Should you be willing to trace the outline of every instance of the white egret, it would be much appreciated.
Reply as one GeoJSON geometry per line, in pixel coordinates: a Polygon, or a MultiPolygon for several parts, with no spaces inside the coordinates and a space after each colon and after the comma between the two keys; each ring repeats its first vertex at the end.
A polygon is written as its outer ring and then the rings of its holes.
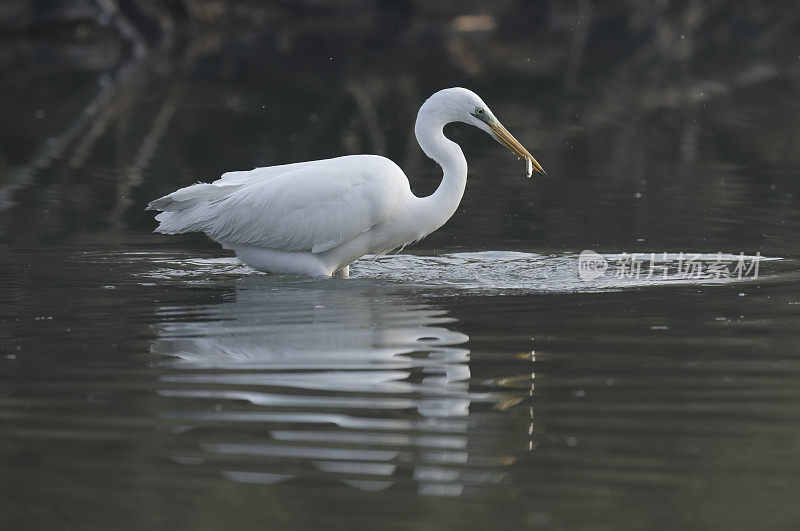
{"type": "Polygon", "coordinates": [[[448,88],[435,93],[420,107],[415,126],[416,137],[423,152],[443,168],[443,179],[436,191],[428,197],[417,197],[411,191],[407,177],[395,163],[384,157],[373,155],[355,155],[224,173],[217,181],[188,186],[151,202],[147,208],[163,211],[155,217],[161,223],[155,231],[167,234],[201,231],[226,248],[234,251],[239,259],[252,267],[266,272],[326,276],[337,273],[345,277],[349,275],[349,264],[367,254],[381,254],[421,239],[442,226],[455,212],[463,196],[467,178],[467,162],[460,147],[444,136],[443,129],[447,123],[462,122],[477,127],[489,134],[526,162],[527,177],[534,171],[546,174],[538,162],[501,124],[478,95],[464,88],[448,88]]]}

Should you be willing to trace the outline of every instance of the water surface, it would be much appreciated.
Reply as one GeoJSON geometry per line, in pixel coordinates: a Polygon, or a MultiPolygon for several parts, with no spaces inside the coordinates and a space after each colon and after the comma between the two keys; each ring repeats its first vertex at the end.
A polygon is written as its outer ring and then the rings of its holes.
{"type": "Polygon", "coordinates": [[[795,499],[800,485],[800,268],[798,264],[798,80],[796,8],[676,7],[553,2],[543,14],[513,4],[482,10],[394,4],[267,6],[241,2],[226,12],[197,1],[194,9],[148,9],[149,2],[124,3],[135,32],[121,31],[117,19],[94,15],[99,2],[66,11],[44,3],[35,13],[14,1],[0,19],[12,31],[0,41],[0,96],[0,319],[0,525],[4,529],[500,529],[791,528],[800,517],[795,499]],[[441,174],[420,152],[411,133],[417,106],[434,91],[453,84],[473,87],[552,175],[527,182],[523,166],[482,133],[457,124],[446,131],[466,152],[471,174],[463,204],[448,225],[402,253],[358,261],[350,279],[310,279],[254,272],[201,236],[158,236],[146,202],[180,187],[232,170],[361,152],[386,154],[408,172],[415,193],[428,194],[441,174]],[[636,279],[608,272],[588,282],[578,277],[578,256],[587,249],[616,262],[627,253],[668,253],[674,265],[681,253],[761,255],[759,277],[686,279],[674,272],[636,279]]]}

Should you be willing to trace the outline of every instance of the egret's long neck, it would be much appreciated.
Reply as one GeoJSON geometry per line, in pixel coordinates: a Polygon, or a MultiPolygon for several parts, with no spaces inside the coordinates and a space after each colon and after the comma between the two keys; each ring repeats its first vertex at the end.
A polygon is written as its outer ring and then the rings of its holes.
{"type": "Polygon", "coordinates": [[[418,115],[415,127],[415,134],[421,148],[427,155],[441,166],[444,172],[442,182],[432,195],[418,199],[417,207],[419,216],[418,222],[425,225],[425,235],[429,234],[444,224],[455,212],[463,196],[467,179],[467,163],[462,151],[458,145],[446,138],[443,132],[443,127],[450,121],[438,113],[429,111],[423,105],[418,115]]]}

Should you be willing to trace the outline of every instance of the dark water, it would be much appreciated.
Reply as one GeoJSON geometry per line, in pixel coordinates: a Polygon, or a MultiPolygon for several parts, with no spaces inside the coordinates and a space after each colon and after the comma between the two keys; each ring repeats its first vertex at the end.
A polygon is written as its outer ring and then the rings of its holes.
{"type": "Polygon", "coordinates": [[[798,263],[800,118],[797,8],[691,6],[661,10],[641,4],[547,3],[540,11],[515,3],[495,8],[379,4],[364,10],[346,3],[272,7],[246,2],[216,12],[211,2],[157,4],[141,1],[124,11],[136,34],[89,2],[70,9],[11,1],[2,15],[0,173],[0,518],[3,529],[494,529],[793,528],[800,517],[796,501],[800,479],[800,270],[798,263]],[[528,183],[523,166],[477,130],[450,126],[470,162],[470,180],[461,209],[445,227],[402,254],[354,264],[351,280],[278,277],[250,271],[204,238],[156,236],[147,200],[224,171],[358,152],[384,153],[403,167],[420,195],[433,191],[441,174],[417,149],[411,132],[417,106],[433,91],[452,84],[473,87],[552,175],[528,183]],[[676,277],[579,279],[577,255],[586,248],[616,258],[621,253],[760,253],[759,278],[681,279],[676,277]]]}

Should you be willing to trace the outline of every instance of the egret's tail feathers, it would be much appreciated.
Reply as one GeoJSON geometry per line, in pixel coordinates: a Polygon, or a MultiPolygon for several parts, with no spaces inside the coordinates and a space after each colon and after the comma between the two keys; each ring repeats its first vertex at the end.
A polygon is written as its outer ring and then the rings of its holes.
{"type": "Polygon", "coordinates": [[[213,210],[213,204],[222,199],[231,192],[230,187],[222,187],[206,183],[199,183],[178,190],[151,202],[147,206],[147,210],[156,210],[163,211],[154,218],[161,223],[154,231],[166,234],[173,234],[197,231],[204,231],[209,221],[209,216],[213,210]]]}
{"type": "Polygon", "coordinates": [[[202,230],[196,223],[197,219],[185,211],[179,211],[177,212],[163,212],[154,217],[160,223],[154,231],[163,234],[177,234],[202,230]]]}
{"type": "Polygon", "coordinates": [[[228,191],[212,184],[204,183],[199,183],[178,190],[151,202],[147,205],[147,210],[157,210],[170,212],[183,210],[208,201],[212,201],[220,198],[225,195],[228,191]]]}

